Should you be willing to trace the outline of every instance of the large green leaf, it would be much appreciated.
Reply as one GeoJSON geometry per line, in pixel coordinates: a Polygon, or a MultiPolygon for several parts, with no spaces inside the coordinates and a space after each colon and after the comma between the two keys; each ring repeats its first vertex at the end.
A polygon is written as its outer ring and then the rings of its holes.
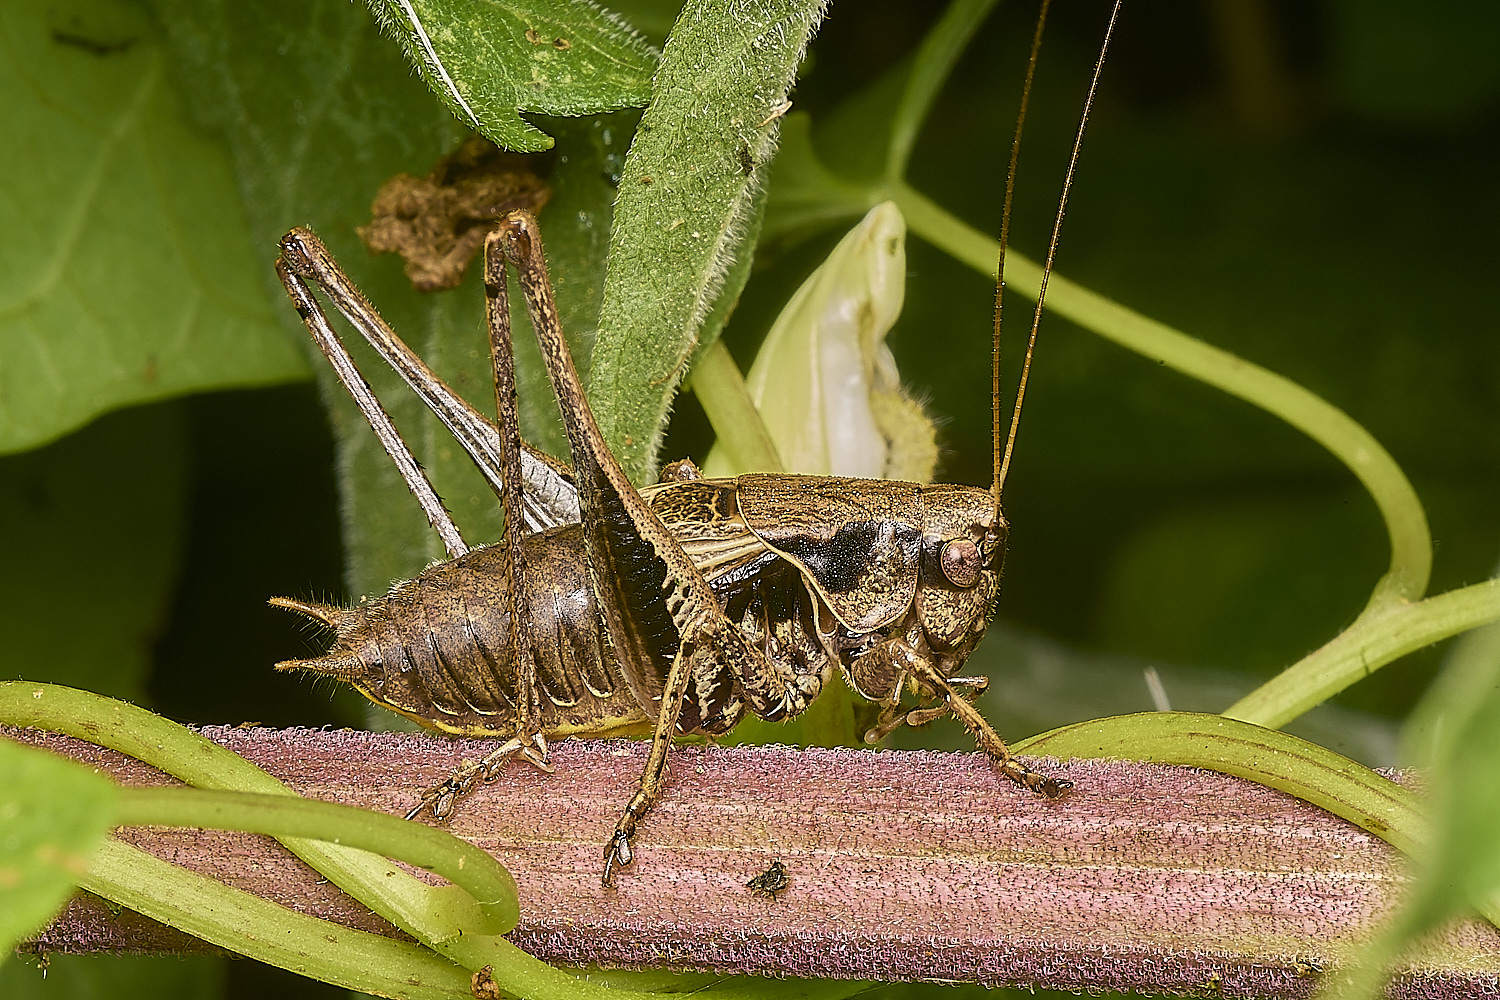
{"type": "Polygon", "coordinates": [[[90,859],[108,831],[115,814],[115,787],[110,780],[78,764],[0,737],[0,962],[4,961],[20,939],[39,930],[55,914],[89,866],[90,859]]]}
{"type": "Polygon", "coordinates": [[[1424,883],[1417,889],[1412,918],[1417,932],[1465,908],[1482,908],[1500,896],[1500,783],[1493,779],[1500,766],[1500,626],[1492,625],[1465,637],[1448,669],[1468,673],[1472,679],[1487,671],[1489,682],[1465,692],[1457,688],[1436,692],[1439,700],[1448,700],[1458,693],[1476,695],[1464,704],[1450,705],[1454,731],[1441,747],[1434,768],[1434,851],[1426,867],[1424,883]]]}
{"type": "Polygon", "coordinates": [[[576,116],[645,105],[650,98],[650,76],[657,55],[643,39],[611,13],[583,0],[369,0],[370,9],[391,34],[398,38],[428,84],[458,118],[506,149],[535,153],[552,147],[552,139],[521,119],[517,111],[576,116]]]}
{"type": "Polygon", "coordinates": [[[1472,632],[1457,643],[1446,672],[1424,701],[1417,717],[1425,721],[1424,762],[1429,764],[1431,835],[1427,849],[1416,854],[1413,870],[1418,876],[1397,914],[1378,931],[1351,971],[1328,995],[1346,1000],[1364,1000],[1380,995],[1386,968],[1427,931],[1450,919],[1476,910],[1493,922],[1500,916],[1500,784],[1493,779],[1500,762],[1500,626],[1493,625],[1472,632]]]}
{"type": "Polygon", "coordinates": [[[29,448],[56,438],[112,408],[209,388],[263,384],[305,376],[305,366],[278,330],[256,274],[254,255],[225,150],[192,128],[171,85],[172,59],[159,29],[139,7],[124,0],[18,0],[0,8],[0,105],[6,109],[6,136],[0,158],[0,367],[0,452],[29,448]]]}

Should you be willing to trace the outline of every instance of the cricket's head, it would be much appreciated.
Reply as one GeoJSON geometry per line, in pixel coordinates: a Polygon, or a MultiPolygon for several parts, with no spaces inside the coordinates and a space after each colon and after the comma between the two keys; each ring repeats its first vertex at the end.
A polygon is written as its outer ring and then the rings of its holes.
{"type": "Polygon", "coordinates": [[[998,595],[1008,527],[994,503],[991,492],[983,488],[944,484],[923,487],[923,531],[922,562],[916,607],[929,642],[936,651],[953,654],[955,664],[960,663],[982,636],[998,595]]]}

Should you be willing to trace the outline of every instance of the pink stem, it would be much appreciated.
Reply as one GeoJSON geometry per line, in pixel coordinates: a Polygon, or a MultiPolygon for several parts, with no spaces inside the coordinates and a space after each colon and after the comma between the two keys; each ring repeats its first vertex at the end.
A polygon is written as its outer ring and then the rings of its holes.
{"type": "MultiPolygon", "coordinates": [[[[1068,989],[1301,997],[1389,911],[1404,877],[1400,857],[1379,839],[1310,805],[1249,782],[1191,769],[1116,761],[1042,762],[1040,769],[1072,778],[1076,789],[1059,803],[1042,800],[1001,779],[979,754],[694,746],[674,748],[667,791],[640,828],[635,862],[608,891],[599,885],[604,843],[641,772],[645,743],[571,740],[554,747],[555,775],[517,763],[463,802],[449,829],[491,851],[510,869],[521,889],[522,919],[511,940],[546,961],[619,967],[658,965],[735,973],[878,980],[944,980],[1068,989]],[[745,887],[778,859],[791,884],[773,900],[745,887]]],[[[210,728],[203,732],[307,794],[400,815],[464,758],[482,758],[488,744],[398,733],[210,728]]],[[[265,837],[204,831],[133,828],[122,836],[159,856],[289,906],[355,927],[387,933],[394,931],[265,837]]],[[[1412,959],[1393,996],[1453,997],[1494,991],[1500,971],[1500,932],[1480,921],[1451,924],[1412,959]]],[[[101,900],[77,899],[34,945],[63,952],[184,950],[186,940],[131,914],[114,915],[101,900]]],[[[8,731],[30,742],[103,767],[127,784],[170,782],[144,765],[67,737],[8,731]]]]}

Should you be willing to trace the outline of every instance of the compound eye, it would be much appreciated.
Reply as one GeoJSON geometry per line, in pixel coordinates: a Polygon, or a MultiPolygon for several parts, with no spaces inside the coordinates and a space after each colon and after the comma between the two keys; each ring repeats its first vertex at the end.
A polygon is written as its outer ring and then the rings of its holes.
{"type": "Polygon", "coordinates": [[[978,582],[983,567],[982,560],[978,547],[972,540],[960,538],[947,541],[942,547],[939,561],[943,573],[950,583],[961,588],[971,588],[978,582]]]}

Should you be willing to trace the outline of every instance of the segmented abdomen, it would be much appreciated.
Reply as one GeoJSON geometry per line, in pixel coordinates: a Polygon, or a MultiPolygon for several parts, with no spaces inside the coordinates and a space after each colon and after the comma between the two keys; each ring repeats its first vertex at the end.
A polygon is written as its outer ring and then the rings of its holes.
{"type": "MultiPolygon", "coordinates": [[[[335,625],[339,640],[325,659],[359,660],[358,676],[341,675],[373,701],[434,729],[464,735],[513,736],[520,697],[509,613],[509,582],[503,546],[489,546],[433,566],[415,578],[396,584],[387,594],[347,610],[335,625]]],[[[566,526],[527,537],[522,543],[530,573],[519,601],[531,642],[537,684],[533,698],[541,731],[556,736],[626,732],[649,727],[650,717],[640,708],[612,657],[605,654],[578,526],[566,526]]],[[[302,665],[316,670],[316,660],[302,665]]]]}

